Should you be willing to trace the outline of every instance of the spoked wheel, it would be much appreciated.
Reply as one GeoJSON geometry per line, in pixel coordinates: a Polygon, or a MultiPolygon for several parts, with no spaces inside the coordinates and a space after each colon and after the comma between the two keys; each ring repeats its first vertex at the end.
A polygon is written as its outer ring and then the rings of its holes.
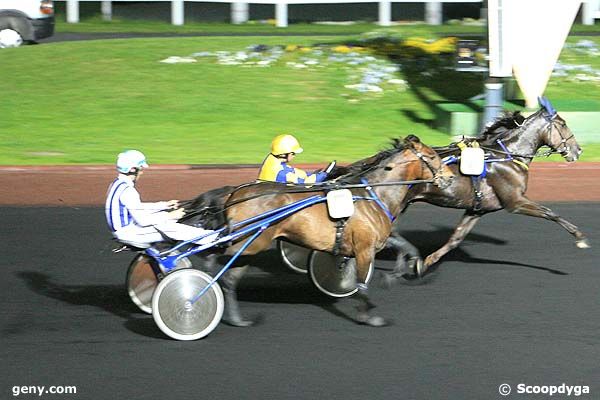
{"type": "MultiPolygon", "coordinates": [[[[137,305],[140,310],[148,314],[152,314],[152,300],[153,294],[159,282],[159,279],[155,271],[159,270],[155,260],[145,254],[138,254],[133,260],[130,265],[127,272],[126,283],[128,293],[133,303],[137,305]]],[[[175,269],[190,268],[192,263],[186,258],[182,258],[178,263],[175,269]]]]}
{"type": "Polygon", "coordinates": [[[278,250],[285,265],[294,271],[303,274],[307,273],[308,266],[311,250],[301,246],[282,240],[277,240],[277,246],[278,250]]]}
{"type": "Polygon", "coordinates": [[[206,336],[214,330],[222,318],[224,307],[224,297],[220,287],[216,282],[198,299],[194,303],[190,303],[213,279],[207,274],[201,271],[193,269],[183,269],[169,274],[159,283],[154,293],[152,303],[153,317],[160,330],[171,338],[179,340],[195,340],[206,336]]]}
{"type": "MultiPolygon", "coordinates": [[[[322,292],[333,297],[347,297],[357,292],[356,263],[355,259],[351,258],[344,262],[343,257],[339,256],[334,256],[329,253],[318,251],[313,251],[309,259],[309,276],[314,285],[322,292]]],[[[373,266],[371,263],[367,279],[367,283],[370,279],[373,271],[373,266]]]]}

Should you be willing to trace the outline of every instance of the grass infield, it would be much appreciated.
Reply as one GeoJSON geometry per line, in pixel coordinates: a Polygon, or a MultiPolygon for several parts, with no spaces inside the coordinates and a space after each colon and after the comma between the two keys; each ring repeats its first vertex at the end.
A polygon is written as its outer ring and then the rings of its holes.
{"type": "MultiPolygon", "coordinates": [[[[220,65],[208,57],[189,64],[164,64],[159,61],[171,56],[184,56],[203,51],[240,51],[251,45],[313,45],[317,43],[341,43],[352,36],[285,36],[201,37],[107,40],[53,43],[0,50],[0,165],[86,164],[113,163],[117,153],[130,147],[145,151],[151,163],[260,163],[267,152],[272,137],[285,131],[297,135],[306,151],[296,162],[352,161],[371,154],[386,146],[389,138],[415,134],[429,145],[448,144],[453,138],[433,127],[433,112],[422,99],[425,94],[430,101],[447,99],[434,85],[426,87],[427,77],[409,81],[424,86],[389,89],[377,94],[361,93],[344,88],[355,78],[356,71],[340,64],[319,68],[295,69],[286,64],[302,59],[303,54],[287,53],[273,66],[266,68],[220,65]]],[[[546,94],[551,99],[596,99],[599,87],[598,82],[573,80],[569,77],[551,78],[546,94]]],[[[600,58],[566,48],[560,61],[600,68],[600,58]]],[[[583,160],[600,161],[600,145],[586,145],[583,160]]],[[[418,27],[425,34],[436,36],[447,32],[448,26],[438,29],[418,27]]],[[[448,81],[443,84],[460,95],[464,82],[448,81]]],[[[81,31],[100,30],[94,21],[87,23],[97,27],[75,26],[81,31]]],[[[597,37],[569,38],[572,43],[584,39],[600,43],[597,37]]],[[[397,79],[408,79],[403,72],[397,72],[397,79]]],[[[58,30],[65,28],[59,21],[58,30]]]]}

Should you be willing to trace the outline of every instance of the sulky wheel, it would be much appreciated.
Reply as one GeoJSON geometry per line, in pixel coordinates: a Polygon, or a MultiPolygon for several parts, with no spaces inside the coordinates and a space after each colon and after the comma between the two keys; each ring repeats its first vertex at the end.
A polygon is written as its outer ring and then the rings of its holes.
{"type": "MultiPolygon", "coordinates": [[[[310,278],[314,285],[322,292],[333,297],[348,297],[357,292],[356,269],[356,262],[354,258],[349,258],[344,263],[344,258],[340,256],[334,256],[329,253],[318,251],[313,251],[309,259],[308,269],[310,278]]],[[[373,265],[371,264],[366,282],[370,280],[373,270],[373,265]]]]}
{"type": "Polygon", "coordinates": [[[199,298],[194,303],[190,302],[213,280],[209,275],[201,271],[193,269],[183,269],[169,274],[159,283],[154,293],[152,302],[153,318],[163,333],[174,339],[181,340],[195,340],[206,336],[214,330],[220,321],[224,310],[224,298],[220,287],[216,282],[199,298]]]}
{"type": "Polygon", "coordinates": [[[294,271],[303,274],[307,273],[309,259],[311,252],[311,250],[301,246],[282,240],[277,240],[277,246],[278,250],[285,265],[294,271]]]}
{"type": "MultiPolygon", "coordinates": [[[[138,254],[131,263],[127,271],[126,282],[128,293],[133,303],[137,305],[139,309],[148,314],[152,314],[152,297],[160,279],[156,276],[159,269],[155,260],[145,254],[138,254]]],[[[175,269],[190,268],[192,263],[186,258],[182,258],[178,263],[175,269]]]]}

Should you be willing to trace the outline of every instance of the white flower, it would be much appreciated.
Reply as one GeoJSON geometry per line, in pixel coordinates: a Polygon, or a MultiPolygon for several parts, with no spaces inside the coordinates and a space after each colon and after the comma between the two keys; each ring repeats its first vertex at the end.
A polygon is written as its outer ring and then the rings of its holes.
{"type": "Polygon", "coordinates": [[[160,61],[162,63],[172,64],[179,63],[194,63],[198,61],[193,58],[189,57],[172,56],[160,61]]]}
{"type": "Polygon", "coordinates": [[[395,79],[389,79],[387,82],[387,83],[397,85],[405,85],[408,83],[404,80],[400,79],[395,79]]]}

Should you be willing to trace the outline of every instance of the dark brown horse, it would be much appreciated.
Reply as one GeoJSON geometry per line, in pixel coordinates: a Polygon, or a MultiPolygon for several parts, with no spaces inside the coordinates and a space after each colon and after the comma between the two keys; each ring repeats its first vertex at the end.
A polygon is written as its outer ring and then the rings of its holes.
{"type": "MultiPolygon", "coordinates": [[[[423,144],[413,135],[403,141],[396,140],[393,148],[385,150],[370,158],[369,162],[348,170],[348,174],[336,180],[335,185],[352,187],[352,195],[370,199],[356,201],[354,214],[348,218],[343,230],[341,241],[336,243],[336,221],[329,216],[326,204],[320,203],[298,212],[268,227],[242,254],[252,255],[269,248],[274,239],[283,238],[310,249],[331,252],[336,246],[340,255],[356,258],[357,286],[359,290],[352,296],[359,301],[357,322],[375,326],[385,325],[385,319],[368,313],[373,307],[367,295],[367,286],[370,269],[376,253],[384,247],[391,231],[393,220],[404,207],[404,198],[410,188],[401,182],[416,180],[426,180],[432,184],[447,184],[452,175],[435,151],[423,144]],[[364,178],[372,187],[367,188],[361,187],[364,178]]],[[[296,202],[334,188],[327,184],[310,188],[263,182],[244,186],[232,192],[225,205],[225,216],[228,224],[235,224],[279,207],[296,202]]],[[[226,306],[223,320],[231,325],[246,326],[252,323],[241,318],[236,293],[237,283],[247,270],[248,265],[234,265],[218,280],[226,296],[226,306]]],[[[243,244],[243,239],[225,249],[225,256],[233,256],[243,244]]],[[[196,199],[194,205],[203,207],[208,203],[203,199],[196,199]]],[[[195,212],[193,205],[187,205],[186,210],[192,216],[195,212]]],[[[217,198],[230,190],[221,188],[222,193],[215,193],[217,198]]],[[[210,224],[205,213],[202,218],[210,224]]]]}
{"type": "MultiPolygon", "coordinates": [[[[504,209],[512,213],[547,219],[557,223],[575,237],[578,248],[590,247],[583,233],[573,224],[556,214],[549,208],[536,203],[527,198],[526,193],[529,170],[529,165],[541,147],[546,145],[553,152],[561,154],[567,162],[577,161],[582,151],[567,124],[545,99],[540,110],[526,118],[518,113],[509,114],[498,120],[482,133],[481,137],[473,140],[487,153],[486,174],[479,179],[461,174],[457,163],[449,165],[456,177],[450,186],[443,188],[428,184],[413,186],[404,200],[407,206],[411,203],[421,201],[444,207],[448,207],[467,210],[446,244],[425,258],[425,269],[435,263],[443,256],[460,244],[482,216],[488,213],[504,209]]],[[[445,159],[460,156],[460,150],[455,144],[442,148],[435,148],[439,155],[445,159]]]]}

